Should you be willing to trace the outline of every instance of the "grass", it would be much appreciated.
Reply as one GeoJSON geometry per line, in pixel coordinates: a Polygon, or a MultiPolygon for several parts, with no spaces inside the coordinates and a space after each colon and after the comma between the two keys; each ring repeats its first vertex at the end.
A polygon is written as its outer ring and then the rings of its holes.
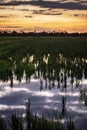
{"type": "MultiPolygon", "coordinates": [[[[8,57],[13,57],[13,59],[18,59],[18,61],[20,64],[19,60],[23,59],[27,54],[32,55],[34,55],[39,58],[41,57],[42,59],[43,55],[45,55],[49,54],[54,55],[53,59],[49,60],[50,65],[49,65],[52,69],[52,73],[53,75],[53,70],[57,68],[54,66],[55,62],[55,56],[58,56],[59,53],[63,53],[64,56],[69,57],[80,57],[87,58],[87,38],[85,37],[47,37],[0,37],[0,56],[1,66],[3,62],[3,65],[0,72],[5,72],[4,74],[6,74],[5,67],[6,67],[7,72],[7,76],[8,76],[8,72],[10,72],[10,70],[8,71],[9,66],[8,68],[4,63],[5,62],[3,61],[8,59],[8,57]],[[3,60],[1,60],[2,58],[3,60]]],[[[27,113],[26,114],[26,119],[27,127],[25,130],[31,130],[31,123],[32,125],[32,130],[62,130],[62,127],[60,122],[49,121],[42,117],[42,118],[37,117],[37,115],[33,116],[30,112],[30,107],[26,108],[27,113]]],[[[22,116],[21,119],[16,115],[12,115],[11,120],[11,129],[14,130],[24,130],[23,126],[23,120],[22,116]]],[[[75,127],[71,118],[70,116],[70,120],[67,123],[67,130],[75,130],[75,127]]],[[[7,130],[7,127],[5,126],[5,122],[1,117],[0,119],[0,129],[3,130],[7,130]]],[[[65,108],[65,99],[63,99],[62,102],[64,109],[62,109],[62,110],[64,114],[65,108]]],[[[71,66],[67,66],[71,69],[73,69],[69,67],[71,66]]],[[[18,66],[15,63],[16,67],[18,66]]],[[[1,79],[2,77],[2,73],[1,74],[1,79]]],[[[12,67],[11,71],[12,73],[12,69],[13,69],[12,67]]],[[[79,62],[75,62],[78,63],[79,65],[79,62]]],[[[12,76],[11,73],[10,76],[12,76]]],[[[5,76],[5,75],[3,76],[4,78],[5,76]]],[[[45,71],[44,69],[43,72],[45,71]]],[[[57,71],[59,72],[58,69],[57,71]]],[[[85,67],[86,68],[86,64],[85,67]]],[[[81,69],[80,67],[79,69],[81,69]]],[[[84,70],[86,71],[86,69],[84,70]]],[[[77,69],[78,71],[78,68],[77,69]]]]}
{"type": "Polygon", "coordinates": [[[34,115],[33,116],[30,110],[30,102],[28,102],[28,104],[26,104],[26,114],[25,118],[21,116],[16,114],[12,114],[9,121],[8,122],[9,117],[7,117],[7,123],[6,120],[4,118],[0,117],[0,130],[10,130],[8,129],[13,130],[77,130],[73,121],[71,117],[70,118],[68,121],[63,124],[58,120],[57,121],[51,120],[53,119],[47,120],[45,117],[41,116],[43,117],[38,117],[36,114],[34,115]],[[26,126],[24,125],[26,122],[26,126]]]}
{"type": "Polygon", "coordinates": [[[38,56],[50,53],[51,54],[56,55],[60,53],[62,53],[66,56],[72,56],[70,57],[74,56],[85,57],[87,56],[87,38],[85,37],[80,37],[82,38],[78,37],[0,37],[0,58],[17,57],[19,58],[25,56],[28,52],[30,55],[34,54],[38,56]]]}

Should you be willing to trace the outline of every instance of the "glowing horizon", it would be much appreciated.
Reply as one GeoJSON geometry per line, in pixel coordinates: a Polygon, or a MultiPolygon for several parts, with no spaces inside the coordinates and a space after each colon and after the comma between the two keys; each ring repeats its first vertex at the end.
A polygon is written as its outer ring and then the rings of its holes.
{"type": "Polygon", "coordinates": [[[69,0],[67,0],[64,2],[61,0],[58,2],[58,6],[53,0],[54,7],[50,1],[47,2],[47,5],[43,3],[43,5],[40,1],[40,3],[35,3],[35,1],[32,3],[28,3],[28,0],[20,0],[22,1],[17,0],[15,0],[15,4],[10,0],[1,0],[0,5],[0,30],[8,30],[12,31],[13,30],[17,31],[21,30],[26,31],[35,31],[33,30],[40,31],[59,31],[76,32],[87,32],[87,6],[85,2],[85,1],[80,0],[80,4],[78,0],[73,0],[69,2],[69,0]],[[18,4],[18,1],[20,2],[18,4]],[[23,2],[24,1],[24,3],[20,3],[23,2]],[[5,4],[6,2],[7,4],[7,5],[5,4]]]}

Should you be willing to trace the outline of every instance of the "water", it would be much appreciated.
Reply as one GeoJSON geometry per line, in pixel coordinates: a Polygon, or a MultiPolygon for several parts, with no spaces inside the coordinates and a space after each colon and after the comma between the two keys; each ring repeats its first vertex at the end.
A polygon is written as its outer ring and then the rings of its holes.
{"type": "Polygon", "coordinates": [[[14,87],[12,88],[9,87],[9,82],[6,83],[0,82],[0,115],[6,116],[10,116],[12,113],[23,114],[25,113],[26,106],[25,108],[26,101],[29,97],[30,98],[31,104],[31,109],[32,113],[38,113],[36,114],[40,116],[42,115],[46,117],[47,118],[52,118],[56,119],[57,118],[61,120],[64,119],[69,119],[70,115],[72,117],[78,129],[85,130],[87,129],[87,107],[84,102],[80,100],[80,89],[82,89],[87,88],[87,80],[83,80],[83,84],[78,87],[74,84],[72,90],[72,87],[68,79],[67,88],[67,89],[62,91],[62,89],[61,88],[57,88],[57,84],[55,81],[55,86],[49,90],[49,88],[45,88],[45,83],[43,80],[43,88],[44,89],[40,90],[40,80],[38,79],[34,79],[32,78],[30,83],[25,84],[25,80],[22,80],[22,82],[20,85],[15,79],[14,83],[14,87]],[[61,115],[62,111],[62,97],[65,97],[65,103],[66,101],[65,110],[66,108],[64,116],[61,115]]]}

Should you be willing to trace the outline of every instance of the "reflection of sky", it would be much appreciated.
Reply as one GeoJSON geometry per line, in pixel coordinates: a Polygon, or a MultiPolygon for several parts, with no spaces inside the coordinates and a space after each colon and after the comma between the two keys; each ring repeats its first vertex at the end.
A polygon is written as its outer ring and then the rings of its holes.
{"type": "MultiPolygon", "coordinates": [[[[72,116],[74,120],[78,120],[79,122],[83,122],[84,119],[86,121],[83,123],[87,122],[87,108],[84,103],[79,100],[79,88],[75,88],[72,90],[70,85],[68,82],[68,87],[66,91],[62,91],[56,87],[51,90],[47,89],[44,88],[41,92],[39,89],[40,89],[40,84],[38,80],[36,80],[32,79],[32,80],[29,84],[25,84],[25,81],[22,81],[22,84],[19,85],[16,80],[13,88],[11,88],[9,87],[9,83],[0,83],[0,114],[10,114],[15,111],[19,111],[21,112],[25,111],[25,103],[28,98],[30,98],[31,102],[31,110],[34,112],[39,114],[40,115],[41,113],[48,117],[51,116],[52,112],[58,111],[57,112],[59,116],[61,112],[61,105],[62,107],[61,100],[62,96],[65,96],[66,98],[66,109],[67,117],[72,116]]],[[[86,87],[87,83],[87,81],[86,79],[83,83],[83,88],[86,87]]],[[[80,123],[80,125],[84,125],[82,124],[80,123]]],[[[84,130],[86,130],[85,127],[84,130]]]]}
{"type": "MultiPolygon", "coordinates": [[[[61,112],[61,98],[62,96],[66,96],[66,108],[67,116],[72,116],[75,121],[76,119],[77,124],[80,124],[79,128],[85,126],[83,130],[86,130],[87,124],[86,126],[87,118],[87,108],[84,104],[84,103],[79,101],[79,91],[78,93],[79,88],[75,88],[72,92],[71,89],[70,85],[68,82],[68,87],[66,93],[65,91],[63,92],[60,90],[56,88],[55,88],[51,90],[45,89],[45,88],[41,91],[39,90],[40,86],[40,84],[38,80],[32,79],[33,80],[29,83],[31,84],[25,84],[25,81],[22,81],[23,83],[19,85],[16,80],[13,88],[10,88],[9,86],[9,82],[7,83],[0,83],[0,114],[7,115],[12,114],[10,113],[15,112],[20,114],[24,113],[25,109],[25,104],[26,100],[30,97],[31,103],[31,110],[39,115],[42,113],[43,115],[49,117],[47,118],[52,118],[53,116],[52,112],[53,113],[57,112],[59,116],[61,112]]],[[[86,87],[87,81],[86,79],[83,83],[83,87],[86,87]]]]}
{"type": "MultiPolygon", "coordinates": [[[[87,30],[87,10],[86,1],[80,0],[71,0],[73,1],[67,0],[62,0],[58,1],[58,4],[54,2],[52,3],[51,4],[49,0],[47,3],[48,6],[45,5],[47,4],[39,4],[41,3],[36,4],[34,0],[33,3],[34,4],[26,3],[26,1],[29,2],[29,0],[24,0],[24,3],[25,1],[25,5],[22,4],[16,5],[18,1],[19,0],[14,0],[17,2],[15,2],[16,4],[15,5],[11,4],[12,5],[8,4],[8,6],[4,5],[4,2],[10,2],[10,0],[0,0],[0,3],[3,3],[3,7],[1,4],[0,9],[0,29],[3,30],[7,29],[10,30],[19,30],[24,29],[22,30],[28,31],[39,30],[37,31],[46,30],[46,31],[53,30],[60,31],[60,30],[75,31],[86,32],[87,30]]],[[[23,0],[20,0],[20,2],[23,1],[23,0]]]]}

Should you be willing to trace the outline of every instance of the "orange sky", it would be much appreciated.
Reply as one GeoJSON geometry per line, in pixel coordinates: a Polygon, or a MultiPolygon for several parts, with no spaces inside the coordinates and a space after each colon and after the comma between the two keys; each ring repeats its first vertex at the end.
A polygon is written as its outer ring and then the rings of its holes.
{"type": "Polygon", "coordinates": [[[87,32],[87,11],[86,9],[82,10],[74,9],[66,9],[66,10],[62,8],[48,8],[37,6],[33,5],[35,6],[30,5],[26,4],[28,5],[18,5],[12,6],[14,5],[8,6],[0,6],[0,30],[14,30],[19,31],[17,30],[31,31],[35,30],[40,31],[59,31],[76,32],[87,32]]]}

